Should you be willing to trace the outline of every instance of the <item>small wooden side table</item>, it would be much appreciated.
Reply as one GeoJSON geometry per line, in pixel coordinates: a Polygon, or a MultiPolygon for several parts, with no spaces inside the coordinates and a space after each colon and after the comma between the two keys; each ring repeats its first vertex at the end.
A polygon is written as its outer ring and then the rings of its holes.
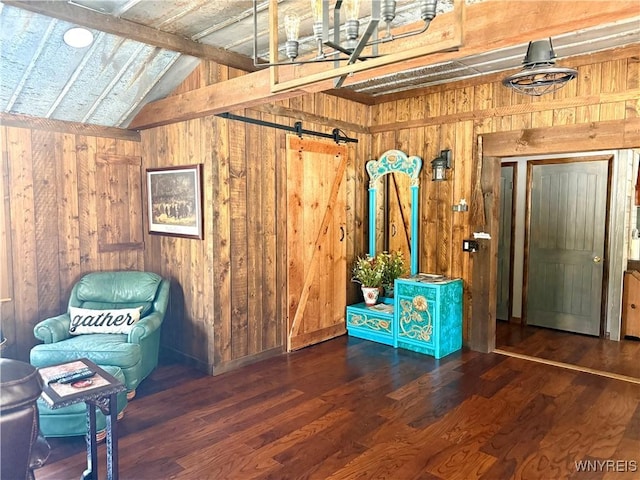
{"type": "Polygon", "coordinates": [[[81,402],[85,402],[87,409],[87,432],[86,436],[87,454],[87,468],[81,476],[81,480],[98,480],[98,470],[96,428],[96,407],[100,409],[106,417],[107,475],[107,480],[118,480],[117,400],[117,394],[126,389],[124,384],[104,370],[86,358],[47,367],[38,368],[44,382],[42,397],[52,409],[64,407],[81,402]],[[75,371],[84,367],[88,368],[96,374],[89,379],[67,384],[48,382],[54,377],[62,373],[75,371]]]}

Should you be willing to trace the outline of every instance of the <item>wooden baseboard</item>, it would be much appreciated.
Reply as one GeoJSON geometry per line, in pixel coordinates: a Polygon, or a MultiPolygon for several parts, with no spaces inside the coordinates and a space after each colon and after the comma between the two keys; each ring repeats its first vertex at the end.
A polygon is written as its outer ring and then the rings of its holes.
{"type": "Polygon", "coordinates": [[[284,347],[277,347],[257,354],[244,357],[227,362],[216,364],[206,363],[198,359],[167,347],[161,345],[161,356],[164,360],[168,360],[195,368],[199,371],[211,376],[215,376],[238,368],[250,364],[285,353],[284,347]]]}
{"type": "Polygon", "coordinates": [[[264,351],[258,354],[246,356],[241,358],[215,365],[209,365],[209,369],[208,374],[214,376],[251,364],[255,363],[262,360],[283,354],[285,351],[284,347],[279,347],[264,351]]]}

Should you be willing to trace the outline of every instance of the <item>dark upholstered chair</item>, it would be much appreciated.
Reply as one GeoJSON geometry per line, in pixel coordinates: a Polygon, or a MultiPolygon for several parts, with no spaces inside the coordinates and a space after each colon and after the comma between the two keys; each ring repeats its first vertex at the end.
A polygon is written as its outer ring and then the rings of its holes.
{"type": "Polygon", "coordinates": [[[48,443],[39,433],[37,400],[42,390],[42,380],[36,369],[27,363],[9,359],[0,359],[0,441],[1,445],[0,456],[0,479],[34,479],[33,469],[42,466],[48,457],[50,450],[48,443]]]}
{"type": "Polygon", "coordinates": [[[116,272],[96,272],[87,274],[74,285],[69,299],[67,313],[44,320],[34,327],[34,335],[45,343],[32,347],[30,355],[30,363],[38,368],[86,357],[98,365],[119,367],[124,375],[129,399],[133,398],[137,385],[157,367],[160,339],[160,328],[167,309],[169,298],[169,281],[154,273],[134,271],[120,271],[116,272]],[[140,318],[127,333],[91,333],[76,335],[70,333],[71,322],[70,311],[71,307],[103,311],[105,310],[140,309],[140,318]]]}

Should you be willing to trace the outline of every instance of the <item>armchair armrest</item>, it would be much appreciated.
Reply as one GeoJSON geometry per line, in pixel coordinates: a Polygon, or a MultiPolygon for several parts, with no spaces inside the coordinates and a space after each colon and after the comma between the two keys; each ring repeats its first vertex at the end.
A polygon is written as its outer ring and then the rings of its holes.
{"type": "Polygon", "coordinates": [[[69,328],[70,326],[70,318],[68,312],[42,321],[35,325],[34,330],[34,336],[45,343],[55,343],[70,338],[69,328]]]}
{"type": "Polygon", "coordinates": [[[48,442],[39,430],[36,439],[32,446],[31,455],[29,461],[29,468],[34,469],[40,468],[44,465],[48,458],[51,452],[51,448],[48,442]]]}
{"type": "Polygon", "coordinates": [[[128,342],[139,344],[142,340],[150,335],[159,328],[163,320],[163,313],[156,311],[147,316],[144,317],[137,322],[129,333],[128,336],[128,342]]]}

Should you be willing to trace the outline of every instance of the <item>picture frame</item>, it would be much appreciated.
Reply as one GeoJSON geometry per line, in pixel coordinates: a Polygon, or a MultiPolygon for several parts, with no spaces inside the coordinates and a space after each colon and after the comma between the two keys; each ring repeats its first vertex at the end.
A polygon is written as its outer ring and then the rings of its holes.
{"type": "Polygon", "coordinates": [[[203,239],[202,181],[202,164],[150,168],[146,169],[147,185],[147,197],[149,233],[153,234],[173,236],[196,239],[203,239]]]}

